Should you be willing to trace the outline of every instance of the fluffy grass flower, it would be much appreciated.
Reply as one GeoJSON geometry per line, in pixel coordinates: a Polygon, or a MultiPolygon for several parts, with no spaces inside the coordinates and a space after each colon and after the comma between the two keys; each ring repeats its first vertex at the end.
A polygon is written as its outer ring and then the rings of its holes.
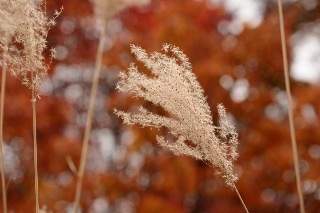
{"type": "MultiPolygon", "coordinates": [[[[0,34],[1,38],[0,41],[1,63],[3,70],[2,74],[1,97],[1,109],[0,140],[3,141],[3,137],[2,133],[3,127],[3,108],[5,89],[5,72],[8,66],[10,72],[22,81],[22,83],[31,89],[31,94],[32,98],[31,103],[32,107],[33,129],[34,157],[35,179],[35,189],[36,213],[40,212],[39,211],[38,170],[37,161],[37,148],[36,125],[36,101],[39,96],[39,89],[42,79],[47,75],[48,65],[46,65],[43,53],[47,46],[46,39],[50,28],[54,23],[55,18],[59,15],[62,9],[59,11],[55,12],[53,19],[48,20],[45,13],[41,8],[42,1],[24,0],[0,0],[0,34]]],[[[0,161],[1,161],[3,197],[4,212],[6,212],[5,183],[3,176],[4,172],[3,158],[1,154],[0,161]]],[[[2,144],[0,148],[2,154],[2,144]]]]}
{"type": "Polygon", "coordinates": [[[4,0],[0,0],[0,44],[1,58],[3,61],[3,51],[6,45],[8,44],[14,33],[14,28],[11,26],[14,26],[14,22],[13,13],[15,12],[14,5],[11,1],[4,0]],[[4,9],[7,8],[9,9],[4,9]]]}
{"type": "MultiPolygon", "coordinates": [[[[54,23],[54,19],[60,14],[61,11],[55,13],[53,19],[48,20],[45,13],[41,8],[41,4],[36,4],[35,1],[25,0],[1,0],[1,15],[5,16],[5,20],[7,20],[11,17],[11,23],[9,27],[11,33],[10,37],[4,37],[9,44],[8,47],[8,52],[6,55],[6,60],[10,67],[10,72],[15,76],[21,80],[23,84],[30,88],[34,88],[37,97],[39,97],[39,93],[38,93],[41,81],[47,74],[48,67],[45,63],[45,59],[43,55],[44,50],[47,48],[47,43],[46,39],[50,28],[54,23]]],[[[1,30],[0,34],[4,34],[1,30]]]]}
{"type": "Polygon", "coordinates": [[[158,135],[156,139],[160,146],[167,148],[176,155],[188,155],[207,163],[215,169],[219,175],[223,177],[227,185],[234,188],[234,184],[237,178],[233,171],[233,164],[238,155],[237,150],[238,141],[235,129],[227,119],[224,106],[221,104],[217,105],[219,120],[219,126],[214,126],[212,121],[211,112],[206,100],[203,90],[192,71],[191,65],[186,55],[178,48],[168,44],[164,44],[163,49],[164,53],[155,52],[149,55],[145,50],[135,45],[131,45],[131,51],[136,56],[137,60],[143,63],[151,72],[151,77],[141,73],[133,63],[129,66],[128,71],[120,73],[120,80],[117,85],[117,89],[122,92],[126,92],[143,99],[163,108],[170,116],[168,117],[158,115],[151,112],[140,106],[138,113],[132,113],[115,110],[116,115],[120,116],[126,124],[139,124],[144,127],[153,127],[157,128],[166,127],[176,138],[175,142],[166,140],[164,136],[158,135]]]}

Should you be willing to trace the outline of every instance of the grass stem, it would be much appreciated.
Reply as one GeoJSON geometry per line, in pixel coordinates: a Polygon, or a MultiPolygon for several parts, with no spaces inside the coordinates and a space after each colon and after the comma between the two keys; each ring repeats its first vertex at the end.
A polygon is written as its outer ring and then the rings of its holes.
{"type": "Polygon", "coordinates": [[[36,124],[36,101],[34,81],[34,76],[32,71],[31,73],[31,78],[33,83],[32,88],[32,99],[31,101],[32,105],[32,109],[33,127],[33,134],[34,152],[34,160],[35,178],[35,190],[36,208],[36,213],[40,212],[39,211],[39,198],[38,181],[38,177],[37,152],[37,143],[36,124]]]}
{"type": "Polygon", "coordinates": [[[236,192],[244,208],[246,212],[246,213],[250,213],[249,212],[242,198],[235,185],[236,184],[233,184],[233,188],[236,192]]]}
{"type": "Polygon", "coordinates": [[[291,141],[293,156],[295,173],[297,186],[298,195],[300,207],[300,213],[304,213],[305,211],[303,196],[302,192],[299,168],[299,163],[297,147],[295,134],[295,130],[293,118],[293,109],[292,98],[290,88],[290,84],[288,66],[288,62],[286,49],[285,36],[283,12],[282,4],[281,0],[278,0],[278,5],[280,24],[281,41],[282,47],[283,62],[285,79],[285,83],[287,96],[288,108],[288,112],[290,131],[291,141]]]}
{"type": "Polygon", "coordinates": [[[99,43],[96,58],[94,75],[92,84],[88,110],[86,123],[83,141],[82,148],[80,163],[79,169],[78,172],[78,179],[76,187],[76,191],[73,209],[73,213],[76,213],[79,207],[83,181],[86,161],[88,149],[89,140],[92,124],[92,119],[94,110],[94,106],[95,102],[99,79],[101,69],[103,52],[103,47],[105,36],[105,31],[104,26],[101,30],[99,39],[99,43]]]}
{"type": "MultiPolygon", "coordinates": [[[[5,96],[6,76],[7,68],[6,64],[5,59],[3,59],[2,68],[1,90],[0,117],[0,152],[1,180],[2,192],[3,212],[6,213],[7,213],[7,197],[6,193],[7,189],[6,187],[5,172],[5,165],[4,161],[3,144],[4,143],[3,136],[3,132],[4,112],[4,102],[5,96]]],[[[3,55],[5,56],[7,52],[7,47],[5,47],[3,51],[4,51],[3,55]]]]}

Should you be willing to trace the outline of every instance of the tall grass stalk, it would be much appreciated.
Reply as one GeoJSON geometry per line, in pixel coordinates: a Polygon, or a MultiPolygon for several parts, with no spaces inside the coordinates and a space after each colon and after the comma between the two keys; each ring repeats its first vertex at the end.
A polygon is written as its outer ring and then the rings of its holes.
{"type": "Polygon", "coordinates": [[[3,151],[3,142],[4,144],[3,136],[3,132],[4,112],[4,105],[5,93],[6,77],[7,67],[5,59],[5,55],[7,54],[7,46],[4,47],[3,52],[2,70],[1,89],[0,118],[0,154],[1,174],[1,180],[2,192],[3,212],[6,213],[7,213],[7,199],[6,190],[5,171],[5,165],[3,151]]]}
{"type": "MultiPolygon", "coordinates": [[[[38,166],[38,157],[37,159],[38,153],[37,147],[36,120],[36,92],[36,84],[37,80],[35,78],[35,72],[33,68],[30,72],[31,72],[31,83],[30,81],[31,93],[32,116],[33,132],[33,137],[34,165],[34,172],[35,184],[34,182],[35,188],[35,203],[36,213],[39,213],[39,187],[38,166]]],[[[33,26],[31,22],[29,22],[30,25],[28,29],[30,37],[30,44],[32,44],[31,40],[35,38],[35,33],[31,26],[33,26]]],[[[32,61],[31,56],[26,55],[27,61],[32,61]]],[[[28,11],[28,15],[30,16],[31,12],[31,11],[32,10],[28,11]]]]}
{"type": "Polygon", "coordinates": [[[299,163],[297,147],[293,117],[293,110],[292,97],[290,89],[290,84],[288,66],[288,62],[286,49],[285,36],[283,12],[282,4],[281,0],[278,0],[278,8],[280,24],[281,43],[282,47],[283,62],[285,81],[286,90],[287,96],[288,108],[288,112],[290,131],[292,150],[293,153],[294,167],[296,178],[296,180],[298,195],[300,207],[300,211],[301,213],[305,213],[304,201],[303,198],[299,168],[299,163]]]}
{"type": "Polygon", "coordinates": [[[102,62],[103,50],[103,46],[105,38],[105,27],[103,26],[100,32],[98,49],[97,52],[93,80],[92,84],[88,110],[85,129],[82,147],[81,155],[80,164],[78,172],[78,179],[77,181],[75,197],[73,209],[73,213],[76,213],[79,207],[83,181],[86,162],[88,150],[88,147],[90,135],[92,124],[92,119],[93,115],[96,96],[98,85],[101,68],[102,62]]]}
{"type": "MultiPolygon", "coordinates": [[[[35,181],[35,189],[36,207],[36,213],[40,212],[39,211],[39,192],[38,187],[39,183],[38,178],[38,169],[37,160],[38,162],[37,155],[37,143],[36,124],[36,101],[35,88],[36,87],[32,86],[32,98],[31,103],[32,101],[32,107],[33,133],[34,152],[34,157],[35,181]]],[[[34,76],[32,71],[31,74],[31,78],[33,81],[34,76]]]]}
{"type": "MultiPolygon", "coordinates": [[[[36,2],[28,0],[3,0],[1,2],[1,15],[0,20],[5,33],[9,36],[6,44],[7,50],[3,51],[5,61],[4,66],[6,63],[10,64],[10,70],[11,74],[21,80],[24,85],[31,89],[32,121],[33,125],[32,129],[33,135],[34,152],[35,198],[36,202],[35,207],[37,213],[39,212],[39,197],[37,157],[36,112],[36,99],[40,97],[39,93],[39,89],[42,81],[45,77],[49,68],[49,66],[45,64],[43,52],[47,47],[47,43],[46,39],[48,34],[48,30],[55,24],[55,20],[60,14],[63,8],[59,11],[55,11],[53,18],[48,20],[45,13],[41,8],[44,5],[42,0],[36,2]],[[4,21],[2,20],[10,20],[11,22],[4,21]]],[[[2,87],[5,87],[5,79],[3,76],[2,81],[2,87]]],[[[54,56],[54,52],[52,48],[50,60],[54,56]]],[[[4,89],[2,89],[2,93],[4,93],[4,89]]]]}
{"type": "Polygon", "coordinates": [[[238,191],[236,186],[235,185],[234,183],[233,186],[232,186],[236,193],[238,197],[241,202],[241,203],[243,206],[246,212],[246,213],[250,213],[249,212],[239,192],[240,191],[238,191]]]}

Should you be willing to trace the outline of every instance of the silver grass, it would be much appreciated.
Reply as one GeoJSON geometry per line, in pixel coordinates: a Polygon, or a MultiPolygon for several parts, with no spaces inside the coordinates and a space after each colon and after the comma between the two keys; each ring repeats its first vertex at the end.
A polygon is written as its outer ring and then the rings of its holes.
{"type": "Polygon", "coordinates": [[[219,119],[219,126],[214,126],[212,120],[211,112],[206,100],[203,90],[192,71],[191,65],[186,55],[178,48],[169,44],[164,44],[163,49],[164,53],[155,52],[149,55],[146,51],[138,46],[131,45],[131,52],[136,56],[137,60],[143,63],[151,72],[151,77],[141,73],[136,66],[132,63],[126,72],[120,72],[120,80],[117,85],[117,89],[121,92],[126,92],[143,99],[163,108],[170,116],[166,117],[155,114],[140,106],[138,113],[132,113],[115,110],[115,114],[123,119],[124,123],[129,125],[138,124],[144,127],[156,127],[154,128],[166,127],[176,138],[175,142],[166,140],[164,136],[157,135],[156,139],[160,146],[167,148],[176,155],[188,155],[205,162],[214,168],[218,174],[223,177],[227,185],[234,189],[234,184],[237,178],[233,171],[233,165],[238,155],[237,152],[238,139],[236,130],[227,119],[225,109],[223,105],[219,104],[217,108],[219,119]]]}
{"type": "Polygon", "coordinates": [[[14,20],[12,14],[15,11],[9,10],[4,10],[4,8],[8,8],[8,9],[13,7],[12,3],[10,1],[0,0],[0,48],[1,52],[2,52],[7,44],[8,44],[10,39],[14,33],[14,28],[11,26],[14,26],[14,20]],[[11,6],[8,5],[12,4],[11,5],[11,6]]]}
{"type": "MultiPolygon", "coordinates": [[[[2,70],[3,68],[1,91],[1,121],[3,118],[4,87],[5,81],[5,71],[7,67],[12,74],[20,79],[25,85],[31,89],[32,98],[31,103],[32,107],[34,152],[35,184],[36,213],[39,213],[39,198],[38,183],[37,148],[36,125],[36,99],[39,95],[38,91],[42,80],[47,74],[48,67],[45,63],[45,59],[42,52],[47,48],[47,44],[46,39],[50,28],[54,23],[55,18],[60,14],[61,10],[55,12],[53,19],[48,20],[44,11],[42,11],[41,6],[42,0],[36,2],[35,0],[0,0],[0,38],[0,47],[2,70]]],[[[1,133],[0,140],[2,140],[2,120],[1,123],[1,133]]],[[[3,195],[3,205],[7,204],[3,195]]],[[[2,188],[5,185],[3,177],[2,179],[2,188]]],[[[7,212],[6,207],[4,207],[4,212],[7,212]]],[[[2,174],[4,169],[2,164],[2,174]]],[[[2,145],[0,149],[2,153],[2,145]]]]}
{"type": "Polygon", "coordinates": [[[54,19],[62,12],[57,10],[52,20],[47,19],[45,12],[40,7],[39,1],[36,2],[31,0],[0,0],[0,14],[1,20],[0,22],[1,48],[6,44],[8,49],[7,54],[3,56],[4,60],[8,63],[10,72],[15,76],[21,80],[23,84],[30,88],[34,88],[37,96],[39,96],[38,92],[40,84],[47,73],[48,67],[45,63],[45,59],[43,55],[44,50],[47,48],[47,42],[46,40],[49,28],[55,24],[54,19]]]}

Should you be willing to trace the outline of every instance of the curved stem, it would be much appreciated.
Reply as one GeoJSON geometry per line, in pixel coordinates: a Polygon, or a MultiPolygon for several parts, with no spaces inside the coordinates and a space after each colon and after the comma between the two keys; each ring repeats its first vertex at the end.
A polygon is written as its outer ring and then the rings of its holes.
{"type": "Polygon", "coordinates": [[[79,207],[80,200],[83,180],[86,161],[88,149],[89,140],[92,123],[92,119],[93,115],[95,101],[98,85],[102,61],[103,51],[104,37],[105,31],[104,27],[103,27],[100,33],[99,43],[96,57],[95,68],[92,86],[91,91],[88,111],[83,141],[81,156],[79,170],[78,175],[78,179],[76,187],[76,191],[73,209],[73,213],[76,213],[79,207]]]}
{"type": "Polygon", "coordinates": [[[249,212],[242,198],[235,185],[234,183],[232,186],[233,188],[236,192],[244,208],[246,212],[246,213],[250,213],[249,212]]]}
{"type": "Polygon", "coordinates": [[[285,37],[284,23],[283,16],[283,12],[281,0],[278,0],[278,5],[280,24],[281,41],[282,47],[283,62],[285,79],[285,83],[287,96],[288,108],[288,112],[290,131],[292,150],[293,154],[294,166],[297,183],[297,188],[299,200],[300,208],[300,212],[303,213],[305,212],[304,202],[303,197],[301,185],[299,167],[299,163],[297,147],[295,134],[295,130],[293,118],[293,110],[292,97],[290,89],[289,73],[288,68],[288,64],[286,48],[285,37]]]}
{"type": "Polygon", "coordinates": [[[1,92],[0,121],[0,154],[1,174],[1,181],[2,191],[3,211],[5,213],[7,213],[7,199],[6,192],[5,171],[5,167],[3,151],[3,142],[4,144],[3,137],[3,131],[4,111],[4,107],[5,91],[6,79],[6,75],[7,69],[5,59],[4,59],[7,53],[7,47],[5,47],[3,51],[4,51],[3,54],[2,73],[1,86],[1,92]]]}

